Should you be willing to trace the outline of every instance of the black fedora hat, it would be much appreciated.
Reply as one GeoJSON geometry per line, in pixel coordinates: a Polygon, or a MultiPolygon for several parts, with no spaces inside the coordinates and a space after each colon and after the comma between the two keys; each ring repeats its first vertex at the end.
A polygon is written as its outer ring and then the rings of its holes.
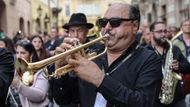
{"type": "Polygon", "coordinates": [[[83,25],[90,29],[91,28],[94,26],[92,23],[87,23],[87,20],[85,14],[81,13],[74,13],[73,15],[72,13],[71,19],[70,17],[69,23],[64,24],[62,27],[65,29],[69,29],[70,26],[74,26],[83,25]]]}

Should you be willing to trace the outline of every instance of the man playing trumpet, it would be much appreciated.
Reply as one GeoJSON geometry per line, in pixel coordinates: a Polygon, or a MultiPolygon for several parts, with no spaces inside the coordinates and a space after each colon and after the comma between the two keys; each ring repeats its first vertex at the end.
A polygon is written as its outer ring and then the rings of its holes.
{"type": "MultiPolygon", "coordinates": [[[[69,21],[69,23],[67,23],[64,25],[63,26],[64,29],[68,31],[68,37],[66,37],[64,38],[64,42],[58,47],[56,49],[56,53],[58,54],[67,50],[68,49],[73,48],[72,43],[75,43],[75,45],[79,45],[78,43],[84,44],[90,41],[87,35],[89,31],[89,29],[93,28],[94,25],[91,23],[87,23],[87,20],[85,14],[81,13],[73,13],[69,21]]],[[[58,105],[67,105],[61,100],[66,100],[62,98],[62,93],[64,93],[64,91],[62,89],[63,85],[62,84],[63,81],[61,80],[65,77],[63,76],[62,78],[56,79],[52,78],[51,82],[50,82],[52,86],[52,95],[55,101],[58,105]]],[[[104,49],[104,45],[101,43],[96,43],[96,44],[89,47],[83,50],[87,53],[95,52],[99,53],[103,51],[104,49]]],[[[66,64],[66,62],[63,58],[63,60],[57,61],[55,65],[57,69],[58,68],[66,64]]],[[[71,73],[69,73],[69,74],[73,80],[76,80],[76,76],[71,73]]],[[[77,91],[73,91],[73,95],[76,95],[77,91]]],[[[77,106],[74,104],[70,104],[67,106],[77,106]]],[[[72,87],[73,89],[78,88],[76,87],[72,87]]]]}
{"type": "MultiPolygon", "coordinates": [[[[103,18],[98,20],[103,36],[108,35],[105,44],[107,48],[107,52],[103,55],[95,60],[95,62],[89,60],[85,57],[78,53],[73,53],[70,57],[65,59],[69,64],[74,66],[73,71],[76,76],[75,80],[71,77],[73,76],[69,74],[63,75],[60,81],[62,86],[60,90],[63,90],[60,96],[63,104],[79,103],[81,107],[156,107],[157,103],[157,100],[160,89],[162,77],[161,68],[161,61],[159,57],[152,51],[146,49],[138,45],[138,43],[135,39],[136,32],[138,31],[140,19],[140,13],[138,9],[134,7],[127,4],[121,3],[117,3],[111,5],[106,12],[103,18]]],[[[65,44],[60,46],[57,50],[58,51],[62,49],[63,51],[68,50],[73,48],[73,42],[77,38],[65,38],[65,44]]],[[[62,67],[57,64],[56,66],[57,68],[62,67]]]]}

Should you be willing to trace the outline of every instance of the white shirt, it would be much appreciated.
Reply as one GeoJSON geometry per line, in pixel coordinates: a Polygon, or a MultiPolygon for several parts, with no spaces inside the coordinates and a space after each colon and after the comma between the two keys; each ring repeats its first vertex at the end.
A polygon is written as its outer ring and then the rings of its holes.
{"type": "Polygon", "coordinates": [[[102,95],[102,94],[98,92],[96,98],[95,102],[94,107],[106,107],[107,101],[102,95]]]}

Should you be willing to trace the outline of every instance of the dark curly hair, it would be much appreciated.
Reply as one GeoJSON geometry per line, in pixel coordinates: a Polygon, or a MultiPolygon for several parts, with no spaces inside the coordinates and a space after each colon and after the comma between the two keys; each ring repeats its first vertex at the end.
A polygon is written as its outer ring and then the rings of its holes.
{"type": "Polygon", "coordinates": [[[18,42],[17,40],[16,47],[19,46],[23,47],[26,51],[28,51],[31,56],[32,54],[32,62],[40,61],[39,60],[39,59],[37,55],[37,53],[32,43],[28,40],[19,40],[18,42]]]}

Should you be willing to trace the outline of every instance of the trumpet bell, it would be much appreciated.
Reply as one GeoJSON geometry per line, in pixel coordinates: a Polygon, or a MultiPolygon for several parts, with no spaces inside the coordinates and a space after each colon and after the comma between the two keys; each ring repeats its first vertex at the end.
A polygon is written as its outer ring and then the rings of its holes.
{"type": "Polygon", "coordinates": [[[26,60],[21,58],[18,58],[15,63],[15,68],[17,72],[17,73],[19,76],[20,78],[24,73],[26,71],[28,71],[27,66],[28,68],[28,64],[26,60]]]}
{"type": "Polygon", "coordinates": [[[28,85],[26,86],[31,86],[33,82],[34,77],[33,72],[29,72],[30,69],[29,68],[28,64],[26,60],[21,58],[18,58],[15,63],[15,67],[18,75],[23,84],[28,85]]]}

